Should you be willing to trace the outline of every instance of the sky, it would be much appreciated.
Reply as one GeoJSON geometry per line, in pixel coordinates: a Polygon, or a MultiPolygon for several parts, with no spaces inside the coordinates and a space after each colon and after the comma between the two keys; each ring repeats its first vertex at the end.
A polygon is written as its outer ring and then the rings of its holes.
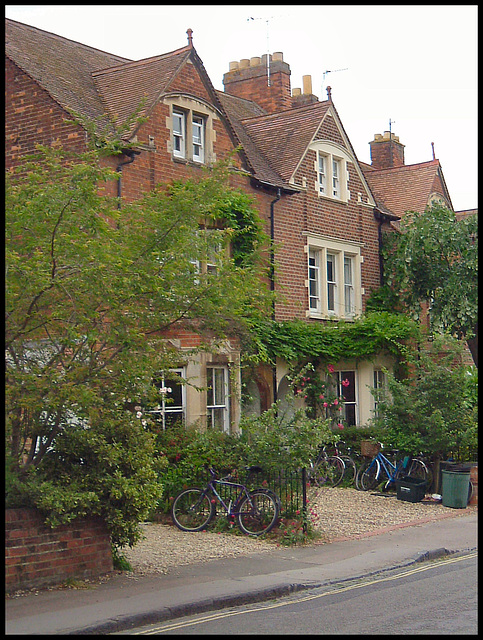
{"type": "Polygon", "coordinates": [[[321,100],[327,99],[326,85],[332,88],[332,99],[359,160],[370,164],[370,142],[376,134],[391,130],[405,146],[405,164],[424,162],[433,159],[432,142],[435,155],[440,161],[454,210],[477,208],[477,5],[129,5],[5,5],[5,16],[127,59],[138,60],[175,50],[188,44],[186,30],[193,29],[193,44],[215,88],[223,91],[223,76],[229,69],[230,62],[282,51],[284,60],[291,66],[291,88],[303,88],[302,75],[312,75],[312,92],[321,100]]]}

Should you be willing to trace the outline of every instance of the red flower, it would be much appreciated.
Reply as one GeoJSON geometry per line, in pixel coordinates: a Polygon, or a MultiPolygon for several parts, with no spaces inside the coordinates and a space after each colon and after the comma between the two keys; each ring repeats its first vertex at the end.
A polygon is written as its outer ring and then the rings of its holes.
{"type": "Polygon", "coordinates": [[[346,387],[350,385],[350,381],[348,379],[344,379],[341,383],[344,387],[346,387]]]}

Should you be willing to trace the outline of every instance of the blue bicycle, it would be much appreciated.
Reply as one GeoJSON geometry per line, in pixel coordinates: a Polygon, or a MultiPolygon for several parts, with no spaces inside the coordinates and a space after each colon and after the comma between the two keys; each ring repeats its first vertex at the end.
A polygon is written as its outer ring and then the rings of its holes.
{"type": "MultiPolygon", "coordinates": [[[[356,488],[360,490],[365,491],[373,489],[385,480],[383,491],[388,489],[404,476],[409,476],[426,482],[426,487],[429,488],[432,483],[432,473],[430,469],[423,460],[417,457],[406,456],[393,464],[380,450],[381,444],[378,451],[373,458],[363,463],[359,469],[356,478],[356,488]]],[[[393,455],[397,455],[398,450],[392,450],[393,455]]]]}

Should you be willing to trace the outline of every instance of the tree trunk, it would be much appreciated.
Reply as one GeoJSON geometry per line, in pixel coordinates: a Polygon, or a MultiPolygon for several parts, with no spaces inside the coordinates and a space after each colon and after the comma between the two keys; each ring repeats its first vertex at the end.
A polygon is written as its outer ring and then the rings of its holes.
{"type": "Polygon", "coordinates": [[[476,325],[474,330],[475,332],[475,336],[471,338],[467,339],[467,344],[472,356],[476,368],[478,368],[478,326],[476,325]]]}

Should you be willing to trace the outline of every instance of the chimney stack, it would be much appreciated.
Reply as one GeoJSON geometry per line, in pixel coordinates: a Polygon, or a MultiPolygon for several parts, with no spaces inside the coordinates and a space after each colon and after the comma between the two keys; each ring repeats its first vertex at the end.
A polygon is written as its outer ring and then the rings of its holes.
{"type": "Polygon", "coordinates": [[[312,80],[311,75],[302,75],[303,90],[303,94],[300,88],[294,88],[292,94],[292,105],[294,108],[318,102],[318,98],[312,92],[312,80]]]}
{"type": "Polygon", "coordinates": [[[224,90],[228,94],[251,100],[255,102],[269,113],[273,113],[292,108],[292,101],[290,81],[290,66],[283,61],[283,53],[276,52],[269,56],[267,65],[267,54],[249,59],[244,59],[237,62],[230,62],[229,71],[223,75],[224,90]]]}
{"type": "Polygon", "coordinates": [[[383,135],[375,133],[374,140],[370,142],[371,160],[372,166],[376,169],[386,169],[396,167],[404,166],[405,162],[404,157],[404,145],[399,142],[399,137],[386,130],[383,135]]]}

